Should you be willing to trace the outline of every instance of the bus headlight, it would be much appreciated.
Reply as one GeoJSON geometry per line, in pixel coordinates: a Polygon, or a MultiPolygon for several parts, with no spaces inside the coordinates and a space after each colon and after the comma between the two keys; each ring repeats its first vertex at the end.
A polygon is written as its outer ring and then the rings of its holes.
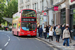
{"type": "Polygon", "coordinates": [[[34,30],[33,32],[35,32],[34,30]]]}

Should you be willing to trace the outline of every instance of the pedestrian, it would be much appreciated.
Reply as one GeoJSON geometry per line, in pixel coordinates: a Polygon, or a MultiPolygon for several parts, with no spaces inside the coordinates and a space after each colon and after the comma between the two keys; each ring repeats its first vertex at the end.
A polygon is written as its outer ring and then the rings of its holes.
{"type": "Polygon", "coordinates": [[[50,27],[46,26],[46,39],[47,37],[47,33],[49,33],[49,28],[50,27]]]}
{"type": "Polygon", "coordinates": [[[39,32],[39,36],[42,37],[42,34],[43,30],[41,25],[38,31],[39,32]]]}
{"type": "Polygon", "coordinates": [[[51,27],[49,30],[49,41],[52,40],[53,42],[53,34],[54,30],[52,26],[51,27]]]}
{"type": "Polygon", "coordinates": [[[71,30],[69,26],[69,24],[66,24],[67,27],[68,25],[68,29],[70,33],[70,43],[72,43],[72,39],[71,41],[72,35],[71,30]]]}
{"type": "Polygon", "coordinates": [[[54,24],[54,36],[56,36],[56,31],[55,33],[56,26],[54,24]]]}
{"type": "Polygon", "coordinates": [[[44,38],[46,39],[46,24],[43,29],[44,38]]]}
{"type": "Polygon", "coordinates": [[[54,24],[54,29],[55,31],[56,27],[54,24]]]}
{"type": "Polygon", "coordinates": [[[38,29],[38,35],[40,38],[40,35],[39,31],[40,25],[36,28],[38,29]]]}
{"type": "Polygon", "coordinates": [[[51,25],[47,26],[49,27],[50,30],[51,25]]]}
{"type": "Polygon", "coordinates": [[[63,45],[64,47],[66,42],[67,42],[67,46],[69,46],[69,43],[70,33],[68,29],[68,26],[66,26],[64,31],[63,32],[63,38],[64,40],[63,45]]]}
{"type": "Polygon", "coordinates": [[[63,24],[61,28],[62,31],[61,38],[63,37],[63,31],[65,28],[65,26],[63,24]]]}
{"type": "Polygon", "coordinates": [[[62,32],[61,31],[60,26],[59,24],[56,30],[55,28],[56,36],[56,42],[59,42],[60,36],[62,32]]]}

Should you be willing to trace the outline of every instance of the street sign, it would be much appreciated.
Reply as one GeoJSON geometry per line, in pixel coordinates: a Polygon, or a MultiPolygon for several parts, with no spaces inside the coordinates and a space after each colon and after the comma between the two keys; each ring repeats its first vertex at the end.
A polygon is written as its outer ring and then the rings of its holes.
{"type": "Polygon", "coordinates": [[[44,12],[43,15],[46,16],[47,16],[47,12],[44,12]]]}
{"type": "Polygon", "coordinates": [[[58,11],[58,6],[54,6],[54,11],[58,11]]]}

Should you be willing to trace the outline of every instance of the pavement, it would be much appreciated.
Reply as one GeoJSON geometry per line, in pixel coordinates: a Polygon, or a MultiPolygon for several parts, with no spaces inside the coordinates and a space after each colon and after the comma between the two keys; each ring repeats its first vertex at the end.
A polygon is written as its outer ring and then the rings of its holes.
{"type": "Polygon", "coordinates": [[[75,50],[75,46],[73,46],[75,43],[75,41],[74,40],[70,40],[73,42],[69,44],[71,45],[69,47],[67,46],[63,46],[63,42],[65,41],[60,38],[60,42],[58,43],[57,44],[56,39],[57,38],[53,37],[53,41],[51,41],[49,42],[49,39],[41,38],[39,36],[40,39],[49,43],[52,44],[52,46],[56,46],[57,48],[61,48],[63,50],[75,50]]]}
{"type": "Polygon", "coordinates": [[[42,40],[37,39],[39,38],[31,37],[23,37],[13,36],[11,32],[9,31],[1,31],[0,29],[0,50],[57,50],[47,44],[43,42],[42,41],[42,40]]]}

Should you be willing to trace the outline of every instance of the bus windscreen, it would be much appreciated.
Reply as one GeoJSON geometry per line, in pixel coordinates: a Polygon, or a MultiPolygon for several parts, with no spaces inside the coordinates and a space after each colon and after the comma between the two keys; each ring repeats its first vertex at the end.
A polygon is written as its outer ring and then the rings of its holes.
{"type": "Polygon", "coordinates": [[[36,29],[36,23],[26,22],[22,22],[21,25],[22,29],[26,31],[32,31],[36,29]]]}
{"type": "Polygon", "coordinates": [[[23,10],[22,13],[22,17],[36,17],[36,12],[32,10],[23,10]]]}

